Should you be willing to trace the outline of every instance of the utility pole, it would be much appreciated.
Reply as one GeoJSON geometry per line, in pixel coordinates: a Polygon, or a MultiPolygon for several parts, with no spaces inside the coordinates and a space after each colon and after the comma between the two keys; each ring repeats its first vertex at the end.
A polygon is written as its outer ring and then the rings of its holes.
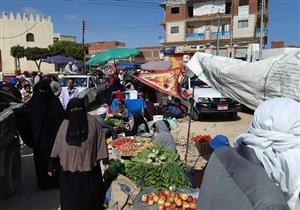
{"type": "Polygon", "coordinates": [[[86,73],[85,58],[85,36],[86,26],[86,22],[84,19],[82,22],[82,40],[83,56],[83,70],[84,74],[86,73]]]}
{"type": "Polygon", "coordinates": [[[262,60],[262,54],[263,46],[262,48],[263,43],[263,39],[264,23],[264,0],[261,0],[261,16],[260,31],[260,38],[259,53],[259,60],[262,60]]]}
{"type": "Polygon", "coordinates": [[[219,39],[220,25],[220,13],[218,13],[217,15],[218,21],[218,25],[217,23],[218,27],[217,32],[217,37],[216,50],[216,54],[218,57],[219,53],[220,43],[219,42],[220,40],[219,39]]]}

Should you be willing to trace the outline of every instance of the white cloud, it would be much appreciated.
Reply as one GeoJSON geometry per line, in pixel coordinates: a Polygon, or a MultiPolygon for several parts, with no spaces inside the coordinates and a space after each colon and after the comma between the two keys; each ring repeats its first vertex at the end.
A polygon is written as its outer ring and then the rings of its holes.
{"type": "Polygon", "coordinates": [[[39,10],[31,7],[24,7],[22,11],[23,13],[37,15],[41,15],[42,17],[43,13],[39,10]]]}
{"type": "Polygon", "coordinates": [[[77,14],[65,14],[64,17],[64,19],[70,21],[74,21],[80,19],[80,16],[77,14]]]}

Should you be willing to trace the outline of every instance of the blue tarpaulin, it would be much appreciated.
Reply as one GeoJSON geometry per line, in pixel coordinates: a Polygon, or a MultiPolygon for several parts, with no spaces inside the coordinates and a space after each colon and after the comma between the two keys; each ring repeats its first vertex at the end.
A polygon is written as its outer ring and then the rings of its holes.
{"type": "MultiPolygon", "coordinates": [[[[125,99],[124,101],[128,109],[129,115],[129,117],[132,116],[137,113],[144,113],[145,106],[145,102],[144,99],[125,99]]],[[[112,103],[112,111],[115,111],[119,103],[119,101],[118,99],[114,99],[112,103]]]]}

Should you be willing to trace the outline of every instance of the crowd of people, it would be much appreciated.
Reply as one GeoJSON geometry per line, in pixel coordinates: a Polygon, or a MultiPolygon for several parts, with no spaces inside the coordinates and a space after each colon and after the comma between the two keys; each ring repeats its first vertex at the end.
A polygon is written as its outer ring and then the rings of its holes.
{"type": "MultiPolygon", "coordinates": [[[[116,139],[121,131],[105,121],[108,117],[124,121],[126,125],[122,135],[129,136],[148,134],[153,134],[153,143],[163,145],[173,152],[177,152],[175,141],[170,131],[171,127],[168,121],[162,120],[154,122],[152,133],[149,122],[151,119],[151,100],[150,91],[141,91],[140,87],[134,85],[134,81],[121,81],[117,75],[110,77],[105,97],[105,103],[98,108],[96,116],[89,114],[83,100],[79,98],[78,90],[74,86],[74,80],[70,79],[66,87],[61,88],[55,77],[49,75],[29,74],[25,72],[20,76],[12,79],[9,84],[14,85],[20,92],[23,101],[27,103],[25,111],[28,118],[27,130],[32,137],[32,142],[27,142],[33,149],[35,167],[38,187],[43,190],[60,187],[60,202],[62,210],[90,210],[103,209],[103,203],[105,192],[105,186],[100,165],[101,162],[104,170],[108,167],[109,157],[106,139],[110,137],[116,139]],[[117,108],[112,112],[111,105],[113,100],[126,90],[138,90],[139,96],[145,99],[146,106],[143,112],[130,114],[125,100],[119,98],[117,108]]],[[[209,161],[200,190],[200,201],[199,209],[222,209],[224,205],[231,209],[284,209],[295,209],[299,204],[300,181],[299,174],[300,123],[299,119],[300,109],[299,103],[291,99],[278,98],[263,103],[256,111],[248,133],[239,136],[236,141],[236,149],[228,146],[212,147],[216,150],[209,161]],[[242,202],[236,202],[235,197],[240,197],[242,202]],[[219,185],[221,188],[216,187],[212,190],[211,185],[219,185]],[[244,181],[245,177],[252,182],[244,181]],[[223,177],[228,177],[225,182],[223,177]],[[266,191],[272,191],[271,195],[266,191]],[[236,165],[232,165],[235,160],[236,165]]],[[[181,108],[173,104],[173,108],[181,108]]]]}

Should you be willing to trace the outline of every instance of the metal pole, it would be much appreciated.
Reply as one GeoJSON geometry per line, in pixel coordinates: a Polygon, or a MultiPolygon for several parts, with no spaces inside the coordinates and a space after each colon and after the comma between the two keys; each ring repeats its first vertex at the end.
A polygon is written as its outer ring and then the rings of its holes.
{"type": "Polygon", "coordinates": [[[86,23],[84,19],[82,22],[82,40],[83,56],[83,71],[85,75],[86,73],[85,58],[85,37],[86,23]]]}
{"type": "Polygon", "coordinates": [[[231,23],[230,28],[230,56],[232,59],[233,55],[233,49],[232,51],[233,45],[233,24],[234,26],[233,21],[234,16],[233,15],[234,1],[232,1],[231,12],[231,21],[230,25],[231,23]]]}
{"type": "Polygon", "coordinates": [[[218,18],[218,24],[217,37],[217,41],[216,48],[217,46],[216,52],[217,57],[219,54],[219,50],[220,46],[218,45],[220,45],[219,40],[220,24],[220,14],[219,12],[217,16],[218,18]]]}
{"type": "Polygon", "coordinates": [[[261,27],[260,31],[261,29],[260,34],[260,39],[259,54],[259,59],[262,60],[262,56],[263,44],[263,39],[264,23],[264,0],[261,0],[261,18],[260,29],[261,27]]]}
{"type": "Polygon", "coordinates": [[[191,124],[191,120],[194,109],[193,106],[194,108],[194,93],[195,87],[193,87],[192,95],[191,106],[189,118],[188,130],[187,141],[186,145],[185,160],[184,158],[185,162],[186,163],[187,163],[188,151],[189,142],[190,136],[191,124]]]}

